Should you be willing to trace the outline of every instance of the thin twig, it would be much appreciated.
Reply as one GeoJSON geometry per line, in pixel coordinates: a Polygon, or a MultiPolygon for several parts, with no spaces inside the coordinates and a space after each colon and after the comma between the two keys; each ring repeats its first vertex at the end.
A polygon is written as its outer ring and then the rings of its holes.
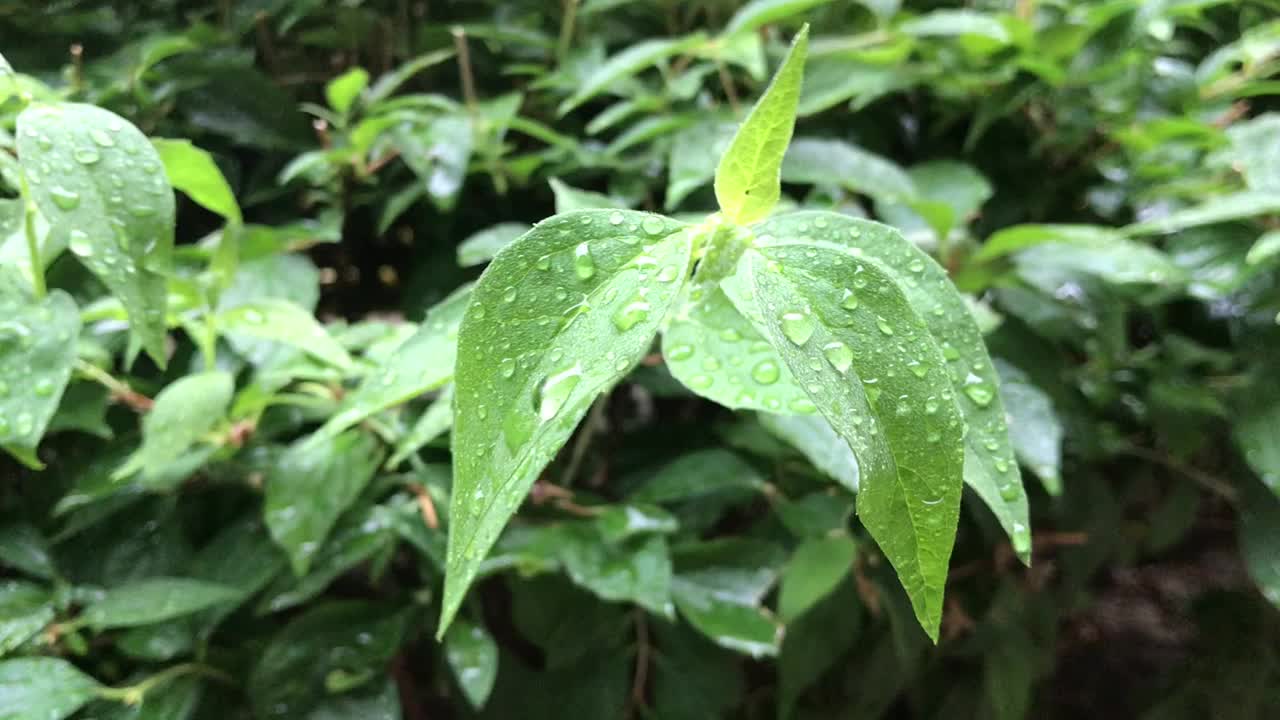
{"type": "Polygon", "coordinates": [[[563,0],[563,12],[559,38],[557,48],[557,64],[563,64],[571,46],[575,27],[577,8],[580,0],[563,0]]]}
{"type": "Polygon", "coordinates": [[[1210,474],[1191,466],[1185,465],[1166,455],[1138,445],[1129,444],[1121,448],[1121,453],[1152,462],[1183,475],[1200,485],[1205,489],[1219,496],[1232,505],[1238,504],[1239,499],[1236,489],[1224,481],[1210,474]]]}
{"type": "Polygon", "coordinates": [[[571,486],[579,471],[592,437],[603,425],[604,414],[607,404],[607,395],[601,395],[593,404],[586,420],[581,427],[570,455],[569,464],[563,476],[563,486],[571,486]]]}
{"type": "Polygon", "coordinates": [[[112,399],[121,402],[135,411],[141,413],[149,412],[154,405],[154,401],[150,398],[135,391],[125,382],[114,377],[97,366],[82,360],[77,360],[74,369],[86,378],[97,382],[110,390],[112,399]]]}
{"type": "Polygon", "coordinates": [[[409,483],[408,488],[415,495],[420,512],[427,527],[434,530],[439,529],[439,522],[437,513],[432,499],[429,493],[422,485],[415,483],[409,483]]]}
{"type": "Polygon", "coordinates": [[[635,618],[636,646],[636,657],[627,716],[632,718],[637,708],[647,706],[646,699],[646,689],[651,650],[646,616],[644,610],[636,610],[634,614],[635,618]]]}
{"type": "Polygon", "coordinates": [[[472,113],[476,112],[478,104],[465,30],[460,26],[454,26],[451,31],[454,39],[458,57],[459,70],[464,97],[467,107],[472,113]]]}
{"type": "Polygon", "coordinates": [[[721,61],[717,60],[716,65],[719,78],[731,108],[736,117],[740,110],[740,104],[736,87],[733,79],[725,64],[721,61]]]}

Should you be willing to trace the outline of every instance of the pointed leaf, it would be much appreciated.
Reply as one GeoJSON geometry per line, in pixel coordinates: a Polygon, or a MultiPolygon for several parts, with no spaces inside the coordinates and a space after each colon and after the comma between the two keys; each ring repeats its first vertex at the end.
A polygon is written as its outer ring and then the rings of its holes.
{"type": "MultiPolygon", "coordinates": [[[[913,309],[922,318],[931,337],[946,359],[946,371],[951,387],[948,395],[956,398],[968,429],[965,435],[964,479],[996,516],[1024,563],[1030,560],[1030,531],[1025,493],[1006,424],[1004,407],[998,391],[999,381],[979,329],[963,299],[951,283],[944,268],[890,227],[873,222],[825,213],[806,212],[780,216],[756,228],[759,243],[785,242],[787,238],[806,237],[847,247],[849,251],[880,260],[880,267],[889,272],[913,309]]],[[[843,303],[858,308],[866,296],[854,283],[843,288],[850,293],[843,303]]],[[[935,399],[940,405],[952,402],[941,395],[935,399]]],[[[911,365],[907,370],[919,373],[920,365],[911,365]]]]}
{"type": "Polygon", "coordinates": [[[671,598],[672,564],[666,540],[660,536],[649,536],[630,543],[606,544],[591,524],[583,523],[563,526],[557,546],[557,554],[571,580],[604,600],[614,602],[632,602],[654,614],[670,618],[673,614],[671,598]]]}
{"type": "Polygon", "coordinates": [[[917,195],[914,183],[906,171],[892,161],[843,141],[812,138],[797,138],[787,150],[781,169],[781,178],[788,182],[832,186],[884,200],[899,200],[913,198],[917,195]]]}
{"type": "Polygon", "coordinates": [[[497,677],[499,657],[498,645],[484,627],[459,619],[449,630],[445,637],[444,644],[445,657],[469,703],[477,710],[483,708],[492,690],[497,677]]]}
{"type": "Polygon", "coordinates": [[[62,720],[96,697],[101,685],[70,663],[59,658],[20,658],[0,662],[0,718],[7,720],[62,720]]]}
{"type": "Polygon", "coordinates": [[[802,14],[832,0],[752,0],[738,9],[727,24],[723,32],[726,36],[753,31],[761,27],[802,14]]]}
{"type": "Polygon", "coordinates": [[[191,198],[194,202],[234,223],[242,222],[241,212],[230,186],[210,154],[192,144],[189,140],[155,139],[153,143],[165,168],[165,172],[173,186],[191,198]]]}
{"type": "Polygon", "coordinates": [[[406,459],[449,430],[453,422],[453,386],[449,384],[419,417],[410,430],[397,445],[391,457],[387,462],[387,468],[395,469],[406,459]]]}
{"type": "Polygon", "coordinates": [[[815,466],[850,491],[856,493],[859,485],[859,469],[857,459],[848,444],[821,415],[815,414],[790,416],[766,415],[759,416],[763,426],[798,450],[815,466]]]}
{"type": "Polygon", "coordinates": [[[157,152],[138,129],[114,113],[89,105],[34,103],[17,118],[18,153],[32,196],[51,226],[51,241],[68,247],[119,298],[129,316],[131,328],[153,360],[162,367],[165,363],[166,291],[163,273],[167,271],[173,246],[176,201],[157,152]]]}
{"type": "Polygon", "coordinates": [[[857,546],[846,534],[831,537],[813,539],[799,546],[784,570],[779,594],[778,609],[780,619],[787,624],[798,617],[835,589],[844,577],[850,573],[857,546]]]}
{"type": "Polygon", "coordinates": [[[217,317],[218,324],[229,334],[274,341],[299,348],[319,359],[340,369],[348,369],[352,364],[351,358],[345,349],[332,338],[310,312],[287,300],[268,299],[240,304],[220,312],[217,317]]]}
{"type": "Polygon", "coordinates": [[[1010,439],[1018,459],[1038,476],[1047,492],[1055,496],[1061,494],[1061,445],[1064,432],[1049,395],[1033,384],[1024,372],[1012,365],[997,360],[995,364],[1000,378],[1001,397],[1007,409],[1010,439]]]}
{"type": "Polygon", "coordinates": [[[758,658],[776,655],[783,635],[783,628],[766,610],[721,597],[699,584],[676,578],[672,589],[675,603],[681,614],[694,628],[720,646],[758,658]]]}
{"type": "Polygon", "coordinates": [[[737,132],[719,163],[715,179],[715,193],[722,212],[732,222],[743,225],[753,223],[767,216],[780,198],[780,182],[783,157],[791,140],[807,51],[808,29],[807,24],[797,33],[787,54],[772,81],[737,132]]]}
{"type": "Polygon", "coordinates": [[[1198,205],[1175,211],[1165,217],[1133,224],[1122,229],[1125,235],[1167,234],[1194,227],[1250,218],[1280,212],[1280,196],[1270,191],[1242,191],[1232,194],[1213,197],[1198,205]]]}
{"type": "Polygon", "coordinates": [[[50,592],[36,584],[22,581],[9,580],[0,583],[0,657],[4,656],[22,645],[46,627],[55,618],[55,607],[50,592]]]}
{"type": "Polygon", "coordinates": [[[168,577],[157,577],[137,581],[111,589],[84,610],[81,618],[96,630],[149,625],[189,614],[238,598],[240,593],[234,588],[195,579],[168,577]]]}
{"type": "Polygon", "coordinates": [[[113,475],[116,480],[142,472],[144,482],[150,474],[179,459],[208,433],[224,420],[234,391],[234,380],[230,374],[222,371],[215,371],[186,376],[167,386],[155,399],[155,405],[142,421],[143,443],[113,475]]]}
{"type": "Polygon", "coordinates": [[[460,267],[471,267],[483,264],[489,261],[501,250],[530,229],[526,223],[506,222],[492,226],[471,235],[457,247],[457,260],[460,267]]]}
{"type": "Polygon", "coordinates": [[[749,254],[748,276],[769,336],[816,406],[852,447],[859,463],[860,483],[857,505],[859,516],[897,571],[923,628],[936,639],[940,621],[947,568],[956,530],[964,466],[963,426],[942,353],[921,317],[914,312],[893,275],[877,261],[857,256],[842,247],[810,243],[769,245],[749,254]],[[858,304],[851,308],[850,296],[858,296],[858,304]]]}
{"type": "Polygon", "coordinates": [[[368,71],[359,67],[354,67],[330,80],[324,87],[325,97],[330,107],[339,113],[345,115],[368,85],[370,78],[368,71]]]}
{"type": "Polygon", "coordinates": [[[42,300],[28,299],[8,288],[0,288],[0,445],[35,450],[58,406],[68,382],[76,355],[76,342],[80,328],[80,315],[75,303],[66,293],[56,289],[42,300]]]}
{"type": "Polygon", "coordinates": [[[704,43],[706,39],[702,33],[696,33],[681,38],[667,39],[652,39],[640,42],[612,56],[588,75],[575,93],[559,105],[558,112],[563,115],[612,87],[665,59],[684,52],[704,43]]]}
{"type": "Polygon", "coordinates": [[[455,384],[454,476],[448,559],[441,633],[447,628],[482,560],[540,472],[560,448],[596,397],[619,380],[648,350],[656,332],[681,289],[690,265],[691,239],[678,223],[655,215],[623,210],[598,210],[561,214],[538,225],[495,257],[477,285],[460,329],[455,384]]]}

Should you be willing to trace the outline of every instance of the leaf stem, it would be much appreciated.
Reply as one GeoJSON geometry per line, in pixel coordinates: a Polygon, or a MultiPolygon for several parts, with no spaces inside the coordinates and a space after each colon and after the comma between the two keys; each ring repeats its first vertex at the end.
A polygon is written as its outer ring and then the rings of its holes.
{"type": "Polygon", "coordinates": [[[459,71],[464,97],[468,110],[474,114],[477,110],[477,98],[465,30],[462,26],[454,26],[451,30],[458,56],[459,71]]]}
{"type": "Polygon", "coordinates": [[[233,679],[225,673],[214,668],[196,663],[185,663],[168,668],[133,685],[118,688],[110,687],[101,688],[97,693],[100,698],[123,703],[134,707],[144,700],[147,693],[159,686],[184,675],[193,674],[215,679],[229,684],[233,683],[233,679]]]}
{"type": "Polygon", "coordinates": [[[586,450],[593,436],[603,423],[604,413],[607,406],[608,394],[602,394],[594,402],[585,421],[581,427],[571,452],[568,466],[563,477],[563,485],[567,487],[571,486],[578,472],[585,457],[586,450]]]}
{"type": "MultiPolygon", "coordinates": [[[[25,204],[24,223],[24,231],[30,260],[32,284],[34,294],[37,299],[43,298],[46,293],[46,286],[44,274],[44,265],[35,225],[35,219],[37,210],[34,202],[28,199],[25,204]]],[[[24,193],[28,192],[24,179],[23,184],[24,193]]]]}
{"type": "Polygon", "coordinates": [[[563,14],[557,48],[557,65],[562,65],[571,46],[575,27],[577,8],[580,0],[563,0],[563,14]]]}
{"type": "Polygon", "coordinates": [[[79,374],[108,388],[113,396],[139,413],[147,412],[153,407],[154,401],[150,398],[135,391],[122,381],[97,366],[83,360],[77,359],[74,367],[79,374]]]}

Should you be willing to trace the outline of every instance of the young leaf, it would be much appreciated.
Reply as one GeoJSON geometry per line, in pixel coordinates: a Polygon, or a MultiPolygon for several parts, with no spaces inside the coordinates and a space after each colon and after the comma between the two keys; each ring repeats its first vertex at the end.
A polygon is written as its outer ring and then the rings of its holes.
{"type": "Polygon", "coordinates": [[[55,412],[68,382],[76,355],[75,339],[80,331],[80,315],[75,303],[65,292],[55,290],[42,300],[29,299],[9,288],[0,288],[0,446],[22,448],[33,452],[55,412]]]}
{"type": "Polygon", "coordinates": [[[50,242],[68,247],[120,300],[129,316],[131,329],[155,362],[163,367],[166,362],[164,339],[166,328],[166,292],[164,276],[172,253],[175,216],[174,196],[156,150],[137,128],[113,113],[87,104],[35,104],[27,108],[17,119],[18,154],[33,198],[52,226],[50,242]]]}
{"type": "Polygon", "coordinates": [[[898,573],[923,628],[936,639],[940,622],[947,566],[956,531],[964,465],[963,426],[941,350],[891,274],[877,261],[856,256],[842,247],[809,242],[763,246],[748,254],[747,274],[768,335],[819,410],[852,447],[859,461],[860,481],[857,509],[860,517],[898,573]]]}
{"type": "Polygon", "coordinates": [[[222,311],[217,315],[217,322],[229,334],[274,341],[296,347],[333,366],[343,370],[349,369],[353,361],[345,349],[333,339],[308,311],[290,301],[270,299],[241,304],[222,311]]]}
{"type": "Polygon", "coordinates": [[[851,571],[857,545],[846,534],[829,537],[810,540],[799,546],[784,570],[779,594],[778,609],[780,619],[787,623],[798,617],[835,589],[840,582],[851,571]]]}
{"type": "Polygon", "coordinates": [[[691,239],[679,223],[659,216],[625,210],[595,210],[558,215],[538,225],[497,255],[479,280],[460,329],[455,383],[454,478],[446,581],[440,635],[446,630],[483,558],[537,476],[563,444],[595,398],[615,383],[647,352],[655,334],[683,286],[690,265],[691,239]]]}
{"type": "Polygon", "coordinates": [[[143,443],[113,475],[114,479],[123,479],[142,471],[144,482],[150,474],[163,468],[181,457],[224,419],[234,391],[234,380],[230,374],[222,371],[215,371],[183,377],[168,386],[155,398],[155,405],[142,421],[143,443]]]}
{"type": "Polygon", "coordinates": [[[370,78],[369,74],[365,69],[356,67],[330,80],[325,86],[324,90],[326,99],[330,107],[340,114],[345,115],[368,85],[370,78]]]}
{"type": "Polygon", "coordinates": [[[827,3],[832,0],[753,0],[740,8],[732,17],[723,31],[723,35],[728,36],[752,31],[764,26],[807,12],[813,8],[827,3]]]}
{"type": "Polygon", "coordinates": [[[367,376],[356,390],[345,398],[342,408],[317,432],[321,435],[335,435],[376,413],[406,401],[418,395],[437,389],[453,377],[457,332],[471,294],[471,285],[464,285],[431,310],[418,330],[398,347],[383,365],[367,376]]]}
{"type": "Polygon", "coordinates": [[[155,139],[153,143],[165,168],[165,173],[174,187],[184,193],[196,203],[234,223],[242,223],[241,211],[231,188],[210,154],[192,144],[189,140],[155,139]]]}
{"type": "Polygon", "coordinates": [[[42,657],[38,658],[21,658],[0,662],[0,718],[7,720],[61,720],[76,712],[80,707],[96,697],[101,687],[96,681],[65,660],[58,658],[42,657]]]}
{"type": "Polygon", "coordinates": [[[624,50],[611,57],[590,74],[575,93],[559,105],[558,114],[563,115],[622,81],[669,57],[679,54],[704,43],[707,38],[701,32],[680,38],[670,39],[654,39],[643,41],[624,50]]]}
{"type": "Polygon", "coordinates": [[[808,28],[806,24],[793,39],[791,47],[772,81],[739,129],[721,159],[716,172],[714,188],[721,210],[730,221],[742,225],[751,224],[767,216],[779,199],[782,160],[792,135],[807,48],[808,28]]]}
{"type": "Polygon", "coordinates": [[[460,267],[471,267],[487,263],[502,249],[529,230],[529,226],[524,223],[508,222],[495,225],[475,233],[458,245],[457,252],[457,260],[460,267]]]}
{"type": "Polygon", "coordinates": [[[237,589],[194,579],[167,577],[156,577],[138,581],[108,590],[103,596],[85,609],[81,619],[97,630],[149,625],[189,614],[238,598],[240,594],[237,589]]]}
{"type": "Polygon", "coordinates": [[[492,690],[497,677],[499,657],[498,646],[490,634],[481,626],[459,619],[449,630],[444,639],[444,650],[447,661],[465,696],[472,707],[478,710],[483,708],[492,690]]]}
{"type": "MultiPolygon", "coordinates": [[[[923,320],[934,343],[938,344],[946,361],[945,373],[966,422],[964,479],[993,511],[1023,562],[1030,562],[1030,534],[1026,497],[1006,425],[1004,407],[998,392],[999,381],[980,332],[962,297],[952,285],[944,269],[895,230],[878,223],[826,213],[803,212],[785,215],[768,221],[756,228],[757,241],[763,245],[788,242],[790,238],[806,237],[848,248],[848,252],[874,258],[893,278],[910,305],[923,320]]],[[[857,311],[866,294],[853,282],[843,303],[857,311]]],[[[919,373],[920,365],[914,364],[904,369],[919,373]]]]}
{"type": "Polygon", "coordinates": [[[268,473],[263,511],[266,524],[274,540],[289,554],[295,574],[300,576],[306,573],[314,556],[340,516],[366,486],[378,466],[380,460],[376,443],[370,436],[356,429],[334,437],[313,437],[300,439],[280,456],[268,473]]]}
{"type": "Polygon", "coordinates": [[[406,459],[447,431],[453,424],[453,385],[447,385],[416,421],[410,430],[400,441],[386,464],[387,468],[392,469],[398,468],[406,459]]]}

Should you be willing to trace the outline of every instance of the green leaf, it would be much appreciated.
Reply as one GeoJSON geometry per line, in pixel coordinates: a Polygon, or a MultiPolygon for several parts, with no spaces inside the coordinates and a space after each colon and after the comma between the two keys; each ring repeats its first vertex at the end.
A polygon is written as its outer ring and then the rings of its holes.
{"type": "Polygon", "coordinates": [[[1108,228],[1091,225],[1040,224],[1024,224],[1005,228],[992,234],[973,257],[975,261],[990,261],[1036,245],[1052,243],[1066,243],[1097,244],[1123,242],[1123,238],[1116,232],[1108,228]]]}
{"type": "Polygon", "coordinates": [[[1232,430],[1235,441],[1250,467],[1273,493],[1280,499],[1280,435],[1275,431],[1280,425],[1280,392],[1270,380],[1259,380],[1243,400],[1235,413],[1237,421],[1232,430]]]}
{"type": "Polygon", "coordinates": [[[165,366],[166,290],[163,274],[168,271],[173,245],[175,206],[173,193],[156,150],[136,127],[113,113],[90,105],[36,103],[24,110],[17,120],[18,155],[33,198],[52,226],[50,242],[68,247],[118,297],[129,317],[131,329],[157,365],[165,366]]]}
{"type": "Polygon", "coordinates": [[[766,610],[725,599],[703,586],[677,577],[673,585],[673,599],[682,616],[698,631],[720,646],[758,658],[776,655],[783,635],[783,628],[766,610]]]}
{"type": "Polygon", "coordinates": [[[845,534],[831,537],[812,539],[799,546],[784,570],[779,594],[778,611],[781,620],[786,624],[798,617],[833,591],[850,572],[856,551],[856,546],[853,540],[845,534]]]}
{"type": "Polygon", "coordinates": [[[428,195],[439,210],[445,211],[452,210],[465,181],[473,148],[474,130],[470,116],[460,113],[440,115],[425,122],[404,123],[395,127],[389,134],[393,145],[399,152],[402,159],[425,186],[428,195]]]}
{"type": "Polygon", "coordinates": [[[165,172],[173,186],[184,193],[196,203],[234,223],[242,223],[242,215],[232,190],[210,154],[194,145],[188,140],[156,139],[152,141],[165,168],[165,172]]]}
{"type": "Polygon", "coordinates": [[[1227,134],[1232,143],[1234,159],[1241,167],[1241,171],[1249,188],[1256,191],[1268,191],[1273,193],[1280,191],[1280,114],[1268,113],[1243,122],[1236,123],[1227,128],[1227,134]]]}
{"type": "MultiPolygon", "coordinates": [[[[572,187],[557,178],[553,177],[549,180],[555,199],[555,209],[557,214],[561,214],[581,210],[612,208],[625,209],[625,205],[604,194],[572,187]]],[[[527,227],[524,232],[529,232],[527,227]]]]}
{"type": "Polygon", "coordinates": [[[490,634],[482,626],[458,619],[445,635],[444,646],[445,657],[458,683],[471,706],[478,710],[483,708],[492,690],[497,677],[499,657],[498,646],[490,634]]]}
{"type": "Polygon", "coordinates": [[[688,453],[668,463],[629,497],[629,501],[654,504],[683,501],[724,491],[738,489],[757,493],[764,487],[765,479],[761,473],[735,453],[718,448],[688,453]]]}
{"type": "Polygon", "coordinates": [[[234,391],[234,380],[230,374],[221,370],[185,376],[168,386],[155,398],[155,405],[142,421],[143,443],[111,477],[118,480],[142,472],[144,481],[181,457],[224,420],[234,391]]]}
{"type": "Polygon", "coordinates": [[[843,188],[853,192],[887,200],[909,199],[917,196],[914,184],[907,172],[889,160],[842,141],[811,138],[797,138],[788,148],[781,169],[781,177],[785,182],[823,185],[843,188]]]}
{"type": "Polygon", "coordinates": [[[1257,482],[1246,485],[1240,512],[1239,543],[1246,568],[1265,598],[1280,610],[1280,498],[1276,497],[1273,487],[1271,493],[1266,492],[1257,482]]]}
{"type": "Polygon", "coordinates": [[[80,619],[96,630],[144,626],[187,615],[239,597],[239,591],[234,588],[199,580],[171,577],[156,577],[137,581],[107,590],[104,595],[85,609],[80,619]]]}
{"type": "Polygon", "coordinates": [[[668,159],[668,183],[663,206],[669,211],[675,209],[690,194],[713,180],[719,162],[736,132],[736,125],[717,119],[711,118],[695,124],[677,133],[674,137],[668,159]]]}
{"type": "Polygon", "coordinates": [[[352,366],[352,359],[345,349],[335,341],[307,310],[290,301],[278,299],[264,299],[233,306],[218,313],[217,322],[222,329],[233,337],[238,336],[274,341],[301,349],[314,357],[339,369],[346,370],[352,366]]]}
{"type": "MultiPolygon", "coordinates": [[[[908,301],[894,276],[878,262],[834,246],[810,242],[764,246],[748,255],[747,271],[769,336],[816,406],[852,447],[859,463],[860,481],[857,509],[861,519],[897,571],[923,628],[937,638],[948,562],[955,535],[964,469],[963,425],[942,351],[908,301]],[[858,297],[858,304],[850,310],[850,297],[858,297]]],[[[769,228],[777,232],[797,226],[769,228]]]]}
{"type": "Polygon", "coordinates": [[[322,593],[335,579],[388,548],[394,540],[394,530],[386,507],[371,506],[345,517],[312,561],[308,574],[300,578],[287,574],[276,577],[274,582],[264,591],[257,608],[261,614],[277,612],[301,605],[322,593]]]}
{"type": "Polygon", "coordinates": [[[48,580],[56,579],[59,574],[55,564],[51,547],[45,537],[33,525],[19,522],[6,524],[0,528],[0,564],[20,570],[29,575],[48,580]]]}
{"type": "Polygon", "coordinates": [[[58,658],[22,658],[0,662],[0,718],[7,720],[62,720],[96,697],[101,687],[94,679],[83,673],[70,663],[58,658]]]}
{"type": "Polygon", "coordinates": [[[524,223],[508,222],[494,225],[473,234],[458,245],[457,252],[457,260],[460,267],[472,267],[488,263],[497,253],[529,230],[529,226],[524,223]]]}
{"type": "Polygon", "coordinates": [[[674,534],[679,528],[678,519],[658,506],[637,504],[607,506],[595,518],[595,523],[602,539],[608,543],[615,544],[640,534],[674,534]]]}
{"type": "Polygon", "coordinates": [[[1260,236],[1250,248],[1245,259],[1249,265],[1258,265],[1268,262],[1280,254],[1280,231],[1274,230],[1260,236]]]}
{"type": "Polygon", "coordinates": [[[856,110],[883,95],[909,86],[915,79],[910,70],[897,65],[885,66],[874,64],[861,63],[844,56],[823,56],[812,58],[807,65],[806,77],[796,112],[801,118],[813,115],[850,100],[856,110]]]}
{"type": "Polygon", "coordinates": [[[1066,242],[1051,242],[1038,244],[1021,251],[1015,256],[1015,263],[1023,275],[1047,274],[1055,278],[1064,273],[1080,273],[1095,276],[1113,285],[1133,285],[1142,286],[1179,285],[1186,281],[1186,272],[1164,253],[1141,243],[1119,237],[1089,236],[1085,234],[1066,242]]]}
{"type": "Polygon", "coordinates": [[[581,83],[577,90],[559,105],[558,114],[564,115],[589,100],[659,62],[703,44],[707,39],[701,32],[679,38],[669,39],[652,39],[640,42],[614,55],[590,73],[581,83]]]}
{"type": "Polygon", "coordinates": [[[898,29],[903,33],[916,37],[942,37],[968,35],[979,35],[1001,43],[1007,43],[1012,40],[1007,29],[993,15],[969,10],[938,10],[909,20],[901,24],[898,29]]]}
{"type": "Polygon", "coordinates": [[[822,416],[817,414],[786,416],[764,414],[760,416],[761,424],[772,433],[795,448],[816,467],[851,492],[857,493],[859,481],[859,468],[857,459],[848,444],[822,416]]]}
{"type": "Polygon", "coordinates": [[[432,308],[417,331],[402,343],[382,364],[367,375],[356,390],[345,397],[341,409],[318,431],[318,435],[335,435],[377,413],[427,392],[438,389],[452,378],[454,371],[457,332],[471,294],[471,285],[463,285],[438,305],[432,308]]]}
{"type": "Polygon", "coordinates": [[[1280,212],[1280,195],[1267,191],[1243,191],[1232,194],[1213,197],[1198,205],[1175,211],[1161,218],[1133,224],[1123,228],[1123,233],[1132,236],[1173,233],[1189,228],[1250,218],[1280,212]]]}
{"type": "Polygon", "coordinates": [[[648,350],[658,328],[680,292],[691,262],[691,238],[676,222],[654,215],[624,210],[573,212],[546,220],[497,255],[478,282],[460,330],[455,384],[454,477],[447,572],[440,634],[447,628],[482,560],[540,472],[567,439],[594,399],[618,381],[648,350]]]}
{"type": "Polygon", "coordinates": [[[5,656],[22,645],[35,636],[55,618],[55,608],[49,591],[33,583],[13,580],[0,582],[0,657],[5,656]]]}
{"type": "Polygon", "coordinates": [[[277,459],[267,474],[263,515],[272,538],[288,553],[295,575],[304,575],[310,567],[310,563],[339,517],[356,498],[371,479],[380,461],[377,444],[370,436],[355,429],[339,435],[303,438],[292,445],[277,459]]]}
{"type": "MultiPolygon", "coordinates": [[[[965,439],[964,480],[993,512],[1025,564],[1030,562],[1030,533],[1026,497],[1005,420],[1005,410],[998,392],[999,382],[980,330],[961,295],[953,287],[945,270],[896,231],[884,225],[838,215],[815,213],[796,213],[771,220],[756,229],[759,243],[784,242],[789,238],[807,237],[847,248],[849,253],[878,259],[880,268],[888,271],[914,311],[924,321],[933,344],[942,351],[951,388],[931,398],[925,396],[924,411],[958,402],[967,428],[965,439]]],[[[840,291],[849,291],[842,304],[858,313],[864,294],[853,280],[840,291]]],[[[906,369],[917,375],[922,368],[908,357],[906,369]]]]}
{"type": "Polygon", "coordinates": [[[1014,366],[997,360],[995,365],[1000,377],[1000,394],[1007,409],[1010,439],[1018,459],[1035,473],[1049,493],[1054,496],[1061,494],[1061,444],[1064,432],[1050,397],[1042,390],[1033,384],[1026,374],[1014,366]]]}
{"type": "Polygon", "coordinates": [[[606,601],[635,603],[652,613],[670,618],[674,615],[671,600],[672,565],[665,538],[654,534],[631,542],[616,544],[604,543],[592,523],[575,523],[563,527],[558,537],[557,554],[567,574],[574,582],[606,601]]]}
{"type": "Polygon", "coordinates": [[[203,688],[200,680],[190,676],[180,677],[148,690],[140,703],[135,705],[113,704],[104,714],[92,716],[103,720],[187,720],[194,715],[203,693],[203,688]]]}
{"type": "Polygon", "coordinates": [[[716,172],[714,188],[722,213],[732,222],[743,225],[753,223],[767,216],[779,199],[782,162],[793,133],[796,109],[801,87],[808,40],[808,26],[804,25],[793,40],[791,47],[770,84],[740,127],[721,159],[716,172]]]}
{"type": "Polygon", "coordinates": [[[330,107],[342,115],[346,115],[360,95],[368,86],[370,77],[368,72],[363,68],[355,67],[330,80],[324,87],[325,97],[330,107]]]}
{"type": "Polygon", "coordinates": [[[399,467],[403,461],[449,430],[453,422],[453,385],[447,385],[440,394],[419,417],[410,430],[397,444],[391,457],[387,462],[387,467],[393,469],[399,467]]]}
{"type": "Polygon", "coordinates": [[[738,9],[727,24],[723,32],[725,36],[753,31],[766,25],[770,25],[804,13],[816,7],[826,4],[831,0],[752,0],[738,9]]]}
{"type": "Polygon", "coordinates": [[[57,289],[41,300],[28,299],[6,287],[0,289],[0,445],[34,451],[55,413],[67,385],[76,356],[76,340],[80,330],[80,314],[72,297],[57,289]]]}

